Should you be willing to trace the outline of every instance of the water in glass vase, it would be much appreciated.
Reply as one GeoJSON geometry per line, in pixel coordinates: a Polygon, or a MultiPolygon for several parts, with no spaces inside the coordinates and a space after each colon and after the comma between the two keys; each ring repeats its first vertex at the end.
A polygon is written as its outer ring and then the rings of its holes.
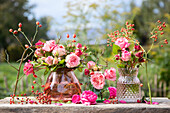
{"type": "Polygon", "coordinates": [[[137,102],[138,99],[141,99],[141,92],[140,85],[138,84],[133,84],[121,83],[117,83],[117,89],[118,87],[117,92],[117,96],[118,100],[123,100],[127,102],[137,102]]]}
{"type": "Polygon", "coordinates": [[[70,101],[72,100],[72,96],[75,94],[80,95],[81,93],[81,89],[80,84],[73,71],[74,70],[68,69],[63,68],[63,69],[58,70],[55,72],[51,72],[51,73],[47,79],[44,90],[46,95],[50,95],[51,97],[50,99],[53,101],[57,101],[61,100],[65,102],[70,101]]]}

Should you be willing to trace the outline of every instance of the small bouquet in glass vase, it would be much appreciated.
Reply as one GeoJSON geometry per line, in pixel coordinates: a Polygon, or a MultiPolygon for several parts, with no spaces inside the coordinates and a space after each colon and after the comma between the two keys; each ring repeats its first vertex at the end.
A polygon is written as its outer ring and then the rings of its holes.
{"type": "MultiPolygon", "coordinates": [[[[46,84],[42,87],[44,87],[44,91],[46,95],[51,97],[51,100],[56,101],[62,100],[63,101],[71,101],[74,94],[80,95],[81,93],[81,89],[80,84],[74,73],[74,70],[78,68],[80,71],[81,69],[85,65],[86,65],[85,59],[88,55],[86,46],[83,47],[82,44],[78,43],[77,44],[75,40],[69,40],[67,44],[63,45],[59,43],[60,39],[58,41],[52,40],[47,41],[44,43],[40,41],[38,41],[35,45],[36,50],[34,51],[35,60],[31,61],[25,63],[24,70],[25,75],[33,74],[34,77],[38,77],[35,74],[35,72],[40,70],[43,69],[45,70],[44,75],[50,73],[47,79],[46,84]]],[[[76,38],[76,35],[74,33],[73,38],[76,38]]],[[[67,38],[69,38],[69,34],[67,34],[67,38]]]]}
{"type": "MultiPolygon", "coordinates": [[[[148,81],[147,69],[148,55],[149,53],[152,49],[154,44],[160,44],[161,47],[163,47],[162,43],[167,44],[168,44],[167,39],[165,39],[159,42],[160,43],[157,42],[158,38],[159,35],[163,35],[164,34],[163,29],[165,26],[166,28],[165,21],[162,25],[160,21],[157,22],[158,25],[156,29],[155,27],[151,33],[150,39],[152,39],[152,44],[149,50],[146,51],[140,44],[133,33],[134,29],[134,24],[128,24],[130,23],[126,22],[126,28],[121,28],[121,30],[114,31],[113,33],[107,35],[110,37],[107,41],[108,45],[106,46],[113,46],[114,61],[116,62],[120,76],[117,82],[117,97],[119,100],[123,100],[127,102],[137,102],[138,99],[141,99],[141,92],[140,81],[137,76],[139,67],[144,63],[146,64],[146,73],[147,79],[148,81]]],[[[152,103],[150,87],[149,83],[148,82],[149,94],[151,103],[152,103]]]]}
{"type": "MultiPolygon", "coordinates": [[[[89,87],[90,85],[90,90],[94,91],[98,96],[99,97],[101,98],[97,100],[100,101],[98,102],[104,101],[103,98],[103,93],[108,90],[109,90],[110,93],[110,89],[113,89],[116,95],[116,89],[115,87],[111,87],[107,88],[106,84],[106,80],[112,81],[112,82],[116,81],[116,69],[112,67],[109,69],[104,69],[108,67],[108,63],[106,60],[106,65],[102,65],[97,63],[97,60],[96,62],[90,61],[87,64],[87,69],[84,70],[85,75],[89,78],[90,83],[89,87]]],[[[117,97],[114,95],[115,96],[110,96],[110,99],[113,98],[117,97]]]]}

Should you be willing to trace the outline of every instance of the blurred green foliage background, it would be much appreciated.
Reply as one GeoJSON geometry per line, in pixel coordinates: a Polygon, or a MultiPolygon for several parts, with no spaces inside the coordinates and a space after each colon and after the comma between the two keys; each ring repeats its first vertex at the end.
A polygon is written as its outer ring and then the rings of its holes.
{"type": "MultiPolygon", "coordinates": [[[[116,67],[113,61],[113,57],[111,53],[113,48],[106,46],[107,33],[108,34],[112,32],[125,26],[125,22],[127,21],[135,24],[135,34],[138,40],[139,40],[146,50],[150,47],[151,41],[149,40],[150,32],[155,26],[154,22],[155,23],[158,19],[166,22],[166,26],[164,35],[158,39],[165,38],[169,41],[170,31],[170,0],[143,0],[140,6],[136,5],[137,0],[131,0],[127,3],[122,0],[119,4],[115,4],[114,0],[99,0],[98,2],[94,0],[70,0],[65,2],[67,12],[62,18],[66,20],[65,24],[61,24],[58,21],[55,25],[57,29],[62,26],[62,30],[56,29],[57,33],[56,34],[57,38],[60,34],[63,37],[61,41],[63,42],[66,40],[65,36],[66,32],[71,34],[76,33],[78,37],[78,42],[88,45],[93,53],[91,59],[95,61],[98,56],[103,57],[98,61],[104,65],[102,58],[109,61],[109,67],[116,67]],[[104,48],[105,52],[103,56],[99,55],[104,48]]],[[[15,62],[20,58],[23,51],[16,40],[12,36],[8,31],[11,28],[17,28],[17,24],[20,22],[23,23],[23,29],[30,40],[35,32],[35,24],[36,20],[35,18],[29,19],[28,17],[32,14],[31,9],[37,6],[33,5],[28,5],[29,0],[1,0],[0,7],[0,91],[0,98],[4,98],[5,96],[9,96],[13,90],[17,72],[12,69],[5,61],[6,56],[5,51],[6,49],[10,57],[10,61],[17,67],[19,64],[15,62]]],[[[149,77],[153,93],[152,92],[153,96],[170,96],[170,43],[162,48],[161,49],[160,45],[154,46],[153,50],[148,57],[152,59],[149,63],[149,77]]],[[[37,40],[49,40],[55,37],[49,37],[48,33],[53,25],[49,24],[54,20],[48,16],[42,17],[39,21],[43,26],[40,30],[38,34],[37,40]]],[[[32,76],[25,77],[23,81],[19,82],[19,86],[24,86],[23,88],[19,88],[18,93],[30,92],[33,78],[32,76]]],[[[138,75],[144,85],[142,89],[144,91],[142,95],[148,96],[147,91],[148,91],[145,78],[144,67],[141,67],[138,75]]],[[[88,81],[87,77],[82,73],[75,71],[80,81],[81,82],[88,81]]],[[[116,86],[116,82],[112,82],[106,81],[106,87],[110,86],[116,86]]],[[[22,35],[18,34],[19,38],[24,46],[26,43],[22,35]]],[[[39,76],[43,76],[43,72],[39,72],[39,76]]],[[[82,88],[84,91],[85,86],[83,83],[82,88]]],[[[44,81],[45,83],[46,78],[45,76],[44,81]]],[[[117,72],[117,78],[119,76],[117,72]]]]}

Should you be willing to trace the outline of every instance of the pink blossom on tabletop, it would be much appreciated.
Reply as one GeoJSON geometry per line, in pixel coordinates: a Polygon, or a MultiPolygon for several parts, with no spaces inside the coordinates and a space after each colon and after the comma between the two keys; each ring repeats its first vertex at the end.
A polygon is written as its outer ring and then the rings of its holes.
{"type": "Polygon", "coordinates": [[[53,65],[53,60],[55,59],[51,56],[48,56],[45,60],[45,62],[49,65],[53,65]]]}
{"type": "Polygon", "coordinates": [[[118,95],[116,95],[117,93],[117,89],[114,87],[108,87],[109,92],[110,94],[109,98],[114,98],[118,95]]]}
{"type": "Polygon", "coordinates": [[[74,53],[67,55],[65,60],[66,64],[67,67],[70,68],[77,67],[80,63],[80,58],[74,53]]]}
{"type": "Polygon", "coordinates": [[[72,103],[78,104],[79,102],[80,104],[80,99],[81,101],[80,96],[81,95],[76,95],[76,94],[72,96],[72,103]]]}
{"type": "Polygon", "coordinates": [[[92,61],[90,61],[87,63],[88,69],[93,69],[91,68],[95,67],[96,63],[92,61]]]}
{"type": "Polygon", "coordinates": [[[120,58],[124,61],[129,61],[131,58],[131,53],[125,50],[122,52],[122,57],[120,58]]]}
{"type": "Polygon", "coordinates": [[[103,103],[108,104],[109,104],[113,101],[109,100],[104,100],[103,103]]]}
{"type": "Polygon", "coordinates": [[[113,81],[117,80],[116,79],[116,69],[112,67],[111,68],[110,70],[106,69],[104,73],[106,79],[113,81]]]}
{"type": "Polygon", "coordinates": [[[33,64],[32,64],[28,62],[26,62],[24,66],[24,70],[23,68],[24,74],[26,74],[27,76],[34,73],[33,64]]]}
{"type": "Polygon", "coordinates": [[[120,38],[119,38],[115,41],[115,45],[118,45],[122,50],[129,47],[130,46],[130,42],[129,44],[128,41],[126,38],[122,37],[120,38]]]}
{"type": "Polygon", "coordinates": [[[126,103],[126,101],[122,100],[120,100],[120,103],[126,103]]]}
{"type": "Polygon", "coordinates": [[[82,48],[82,44],[79,43],[75,46],[78,48],[82,48]]]}
{"type": "Polygon", "coordinates": [[[90,91],[83,91],[83,93],[81,95],[81,101],[83,104],[92,105],[96,104],[96,101],[98,97],[97,96],[94,92],[90,91]]]}
{"type": "Polygon", "coordinates": [[[92,84],[94,88],[99,89],[103,89],[103,87],[105,84],[105,77],[102,73],[98,72],[96,72],[92,75],[91,76],[91,84],[92,84]]]}
{"type": "Polygon", "coordinates": [[[49,40],[51,41],[46,41],[46,42],[43,47],[42,49],[45,51],[50,52],[55,48],[56,44],[55,40],[49,40]]]}

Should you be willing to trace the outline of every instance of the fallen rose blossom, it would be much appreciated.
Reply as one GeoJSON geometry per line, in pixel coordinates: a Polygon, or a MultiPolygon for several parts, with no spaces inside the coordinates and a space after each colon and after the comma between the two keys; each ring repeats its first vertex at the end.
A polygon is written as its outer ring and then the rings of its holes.
{"type": "Polygon", "coordinates": [[[112,103],[111,102],[110,100],[106,100],[104,101],[103,102],[103,103],[108,104],[112,103]]]}
{"type": "Polygon", "coordinates": [[[126,101],[122,100],[120,100],[120,103],[126,103],[126,101]]]}
{"type": "Polygon", "coordinates": [[[80,95],[76,95],[76,94],[72,96],[72,103],[73,103],[77,104],[80,103],[80,95]]]}
{"type": "Polygon", "coordinates": [[[60,106],[64,105],[61,103],[55,103],[55,105],[60,106]]]}

